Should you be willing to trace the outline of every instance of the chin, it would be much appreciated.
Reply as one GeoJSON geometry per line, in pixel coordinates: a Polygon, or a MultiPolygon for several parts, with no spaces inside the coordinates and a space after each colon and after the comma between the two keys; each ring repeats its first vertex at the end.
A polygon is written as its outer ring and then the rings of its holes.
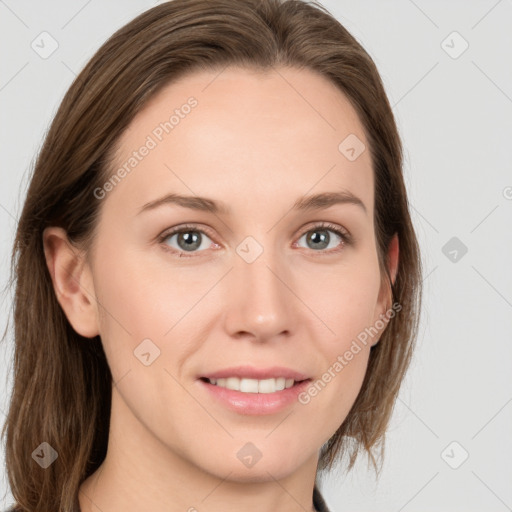
{"type": "Polygon", "coordinates": [[[306,460],[297,460],[297,457],[290,456],[290,453],[283,453],[282,450],[272,450],[271,453],[262,453],[258,454],[254,451],[254,457],[252,461],[246,454],[251,452],[251,448],[244,450],[243,449],[232,452],[232,456],[224,454],[220,459],[222,461],[219,465],[219,459],[216,458],[200,463],[204,470],[220,479],[224,479],[229,475],[228,480],[241,483],[251,483],[266,482],[271,479],[275,479],[279,480],[287,477],[297,471],[299,467],[307,462],[306,460]]]}
{"type": "Polygon", "coordinates": [[[226,467],[224,473],[223,471],[220,475],[218,469],[215,476],[224,480],[228,474],[229,481],[242,484],[253,483],[263,483],[273,479],[280,480],[285,478],[292,474],[297,469],[290,466],[284,467],[276,467],[271,464],[265,464],[261,460],[257,465],[251,468],[241,468],[236,465],[230,467],[226,467]]]}

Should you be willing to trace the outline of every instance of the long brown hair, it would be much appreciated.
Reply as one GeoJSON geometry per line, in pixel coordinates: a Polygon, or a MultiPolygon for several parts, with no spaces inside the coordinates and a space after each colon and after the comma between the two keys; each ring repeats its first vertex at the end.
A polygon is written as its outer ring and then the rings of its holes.
{"type": "Polygon", "coordinates": [[[163,86],[195,70],[220,70],[229,65],[266,71],[278,65],[312,69],[330,80],[344,93],[358,113],[370,146],[375,182],[375,234],[381,271],[400,310],[371,350],[367,372],[358,397],[344,422],[321,451],[318,470],[327,470],[347,453],[351,469],[359,452],[364,451],[378,471],[376,461],[382,459],[385,433],[402,380],[409,365],[417,333],[421,304],[421,265],[419,249],[410,216],[402,171],[402,148],[393,113],[374,62],[353,36],[323,6],[299,0],[174,0],[149,9],[112,35],[99,49],[69,88],[51,125],[37,159],[15,237],[12,256],[11,283],[15,288],[13,311],[15,345],[13,387],[7,419],[1,435],[6,437],[6,470],[13,495],[22,510],[38,512],[71,511],[76,504],[80,484],[100,466],[106,454],[110,414],[112,379],[99,336],[87,340],[74,331],[57,301],[45,259],[42,234],[46,226],[62,226],[73,243],[90,248],[101,205],[92,192],[112,176],[111,159],[115,144],[135,116],[163,86]],[[400,255],[396,281],[392,284],[386,265],[387,246],[394,234],[398,234],[400,255]],[[32,453],[45,441],[58,453],[58,459],[45,470],[33,461],[32,453]]]}

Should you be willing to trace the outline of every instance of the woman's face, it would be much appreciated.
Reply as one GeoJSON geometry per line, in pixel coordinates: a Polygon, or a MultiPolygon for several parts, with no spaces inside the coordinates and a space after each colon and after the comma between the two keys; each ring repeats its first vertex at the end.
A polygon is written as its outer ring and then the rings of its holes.
{"type": "Polygon", "coordinates": [[[371,345],[377,342],[378,336],[357,343],[358,335],[376,324],[386,310],[386,294],[381,286],[374,229],[374,184],[368,143],[354,109],[334,85],[310,71],[282,68],[265,75],[230,67],[220,73],[198,72],[164,88],[137,116],[122,137],[111,174],[116,176],[90,199],[100,202],[101,215],[88,269],[93,286],[97,326],[114,379],[111,427],[116,441],[151,454],[153,464],[176,461],[220,477],[244,481],[283,477],[305,467],[316,467],[319,450],[346,418],[363,382],[371,345]],[[228,380],[213,384],[205,380],[222,372],[228,380]],[[310,380],[281,391],[293,378],[310,380]],[[236,386],[241,376],[242,391],[229,390],[222,386],[236,386]],[[356,199],[331,202],[332,194],[356,199]],[[307,200],[317,194],[331,194],[312,202],[307,200]],[[183,228],[181,235],[170,231],[183,228]]]}

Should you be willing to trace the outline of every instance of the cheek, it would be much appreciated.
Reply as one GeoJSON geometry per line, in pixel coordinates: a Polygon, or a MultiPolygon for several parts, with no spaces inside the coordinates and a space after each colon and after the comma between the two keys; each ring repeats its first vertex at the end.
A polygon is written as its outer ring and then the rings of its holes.
{"type": "Polygon", "coordinates": [[[150,267],[144,259],[143,251],[124,246],[121,241],[113,240],[109,243],[104,241],[101,250],[97,257],[95,290],[103,311],[102,322],[103,333],[107,334],[110,330],[121,331],[126,335],[130,334],[134,337],[142,337],[160,336],[171,327],[169,323],[170,314],[179,303],[179,294],[174,293],[174,289],[162,283],[161,276],[150,267]]]}
{"type": "MultiPolygon", "coordinates": [[[[98,245],[95,267],[95,287],[100,323],[100,334],[106,355],[115,381],[128,371],[133,369],[134,363],[140,363],[135,358],[134,350],[146,339],[155,340],[161,338],[164,331],[164,317],[159,323],[155,317],[155,309],[165,302],[156,296],[148,270],[134,250],[122,245],[122,241],[115,238],[105,236],[98,245]]],[[[158,340],[157,347],[161,344],[158,340]]]]}
{"type": "Polygon", "coordinates": [[[317,348],[322,357],[323,371],[310,386],[298,401],[311,410],[311,416],[323,418],[328,432],[333,433],[345,419],[357,397],[363,383],[367,368],[371,344],[376,331],[372,330],[380,283],[380,276],[376,260],[369,258],[364,265],[362,258],[359,265],[347,266],[334,275],[326,276],[317,275],[317,286],[310,288],[311,307],[323,321],[316,331],[317,348]]]}
{"type": "Polygon", "coordinates": [[[324,347],[324,352],[327,356],[327,362],[324,368],[324,372],[311,382],[310,386],[298,397],[299,403],[308,411],[307,416],[321,420],[325,434],[323,442],[327,441],[336,431],[347,417],[359,393],[366,374],[370,350],[369,345],[351,342],[347,339],[338,340],[335,347],[324,347]]]}
{"type": "Polygon", "coordinates": [[[177,372],[176,377],[181,378],[180,370],[181,364],[196,348],[196,339],[202,339],[195,329],[202,327],[194,315],[199,311],[204,311],[205,303],[199,300],[218,278],[202,274],[191,268],[170,270],[168,265],[162,265],[159,257],[157,264],[151,264],[152,260],[144,250],[133,248],[112,236],[107,242],[104,237],[95,267],[95,286],[100,316],[100,333],[107,358],[114,380],[121,378],[129,371],[131,377],[145,383],[139,390],[150,388],[152,396],[157,396],[159,392],[169,386],[170,375],[162,371],[164,367],[177,372]],[[153,368],[159,368],[162,375],[154,373],[153,368]],[[200,301],[200,308],[194,309],[200,301]],[[144,362],[151,363],[144,367],[144,362]]]}
{"type": "Polygon", "coordinates": [[[372,254],[355,253],[342,264],[334,267],[321,266],[299,269],[296,274],[299,296],[307,298],[307,304],[321,322],[324,334],[320,336],[318,331],[316,338],[322,340],[329,340],[329,344],[325,348],[328,354],[332,348],[342,349],[344,344],[372,325],[376,309],[380,286],[380,275],[376,258],[372,254]]]}

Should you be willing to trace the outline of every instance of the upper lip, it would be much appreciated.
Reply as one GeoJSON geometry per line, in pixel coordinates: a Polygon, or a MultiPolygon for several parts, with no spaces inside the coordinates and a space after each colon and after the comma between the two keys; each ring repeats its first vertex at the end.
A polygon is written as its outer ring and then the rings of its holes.
{"type": "Polygon", "coordinates": [[[202,375],[201,378],[216,379],[232,377],[245,378],[260,380],[283,377],[287,379],[293,379],[296,381],[301,381],[309,378],[306,374],[289,368],[277,366],[262,368],[257,368],[245,365],[235,367],[227,368],[202,375]]]}

